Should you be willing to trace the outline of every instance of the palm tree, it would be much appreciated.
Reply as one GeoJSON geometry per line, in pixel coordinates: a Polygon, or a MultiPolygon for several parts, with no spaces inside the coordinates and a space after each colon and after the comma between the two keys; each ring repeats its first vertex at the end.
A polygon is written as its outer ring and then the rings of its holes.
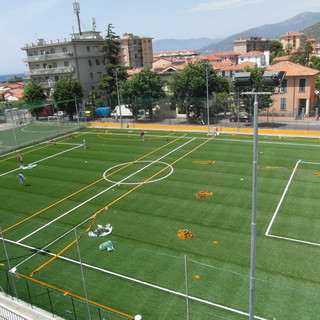
{"type": "Polygon", "coordinates": [[[310,55],[313,51],[314,48],[313,47],[311,42],[306,42],[304,46],[304,49],[305,57],[307,61],[307,65],[309,65],[310,59],[310,55]]]}

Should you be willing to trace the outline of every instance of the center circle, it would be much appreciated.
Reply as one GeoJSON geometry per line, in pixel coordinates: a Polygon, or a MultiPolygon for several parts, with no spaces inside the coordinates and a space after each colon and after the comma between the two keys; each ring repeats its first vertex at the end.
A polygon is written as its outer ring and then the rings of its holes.
{"type": "MultiPolygon", "coordinates": [[[[150,161],[145,160],[141,161],[137,161],[129,162],[118,164],[106,170],[103,174],[103,178],[107,181],[111,183],[118,184],[133,185],[137,185],[145,183],[151,183],[159,181],[164,179],[171,175],[173,172],[173,168],[170,164],[160,161],[150,161]],[[158,179],[148,180],[149,181],[135,182],[127,182],[120,180],[122,181],[116,181],[112,180],[107,177],[107,173],[116,168],[123,166],[128,166],[133,164],[137,164],[140,163],[152,163],[150,164],[158,163],[162,164],[167,167],[170,168],[170,172],[166,175],[158,179]]],[[[136,172],[137,173],[145,168],[143,168],[136,172]]],[[[135,174],[133,174],[128,177],[127,178],[129,178],[135,174]]],[[[127,179],[125,178],[122,180],[126,180],[127,179]]]]}

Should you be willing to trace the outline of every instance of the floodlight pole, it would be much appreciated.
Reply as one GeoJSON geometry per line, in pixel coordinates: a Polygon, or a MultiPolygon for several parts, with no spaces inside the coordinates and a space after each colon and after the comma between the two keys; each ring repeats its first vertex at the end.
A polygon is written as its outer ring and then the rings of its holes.
{"type": "Polygon", "coordinates": [[[248,95],[254,95],[253,125],[253,148],[252,187],[252,209],[251,232],[251,241],[250,264],[250,278],[249,301],[249,320],[254,320],[255,304],[255,280],[256,258],[256,237],[257,215],[257,184],[258,176],[257,172],[258,166],[258,95],[272,95],[272,92],[245,92],[241,94],[248,95]]]}

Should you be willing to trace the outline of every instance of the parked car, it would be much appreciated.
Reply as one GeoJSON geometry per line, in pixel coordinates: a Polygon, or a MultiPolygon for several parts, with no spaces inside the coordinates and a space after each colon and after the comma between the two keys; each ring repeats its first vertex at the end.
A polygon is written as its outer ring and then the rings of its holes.
{"type": "Polygon", "coordinates": [[[248,114],[234,114],[236,115],[232,115],[229,120],[231,121],[229,122],[251,122],[251,116],[248,114]]]}
{"type": "Polygon", "coordinates": [[[54,116],[57,116],[62,117],[66,115],[67,114],[63,111],[56,111],[58,112],[54,113],[54,116]]]}

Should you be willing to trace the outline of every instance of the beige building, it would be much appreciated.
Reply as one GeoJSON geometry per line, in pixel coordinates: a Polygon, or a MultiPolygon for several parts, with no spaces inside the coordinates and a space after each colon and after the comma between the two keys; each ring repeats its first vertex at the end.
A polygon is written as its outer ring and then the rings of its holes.
{"type": "Polygon", "coordinates": [[[295,50],[299,48],[303,48],[307,40],[307,36],[305,34],[298,32],[288,32],[280,36],[280,41],[282,44],[285,51],[286,51],[288,47],[291,49],[295,49],[295,50]]]}
{"type": "Polygon", "coordinates": [[[234,41],[234,49],[233,51],[237,53],[242,54],[252,51],[264,51],[268,49],[268,46],[271,41],[271,40],[267,38],[257,37],[242,37],[242,38],[235,40],[234,41]]]}
{"type": "Polygon", "coordinates": [[[285,71],[286,75],[282,85],[283,94],[273,95],[274,105],[268,110],[273,112],[288,116],[292,116],[296,118],[307,116],[315,112],[315,108],[317,107],[317,98],[315,86],[316,82],[316,76],[320,71],[315,69],[314,69],[290,62],[286,61],[277,63],[267,68],[267,70],[274,71],[285,71]]]}
{"type": "Polygon", "coordinates": [[[124,66],[129,66],[135,68],[148,67],[152,68],[153,58],[153,53],[152,38],[140,37],[134,35],[126,32],[120,40],[120,55],[121,61],[124,66]]]}
{"type": "Polygon", "coordinates": [[[101,49],[104,43],[104,39],[99,32],[91,31],[85,32],[72,34],[71,39],[67,39],[47,42],[42,39],[40,39],[35,43],[25,45],[22,50],[26,51],[27,57],[22,60],[27,64],[29,70],[25,72],[25,74],[38,81],[45,87],[50,88],[56,82],[64,76],[69,75],[78,79],[81,83],[86,97],[91,90],[98,89],[98,84],[101,80],[104,72],[104,67],[100,60],[101,56],[101,49]]]}

